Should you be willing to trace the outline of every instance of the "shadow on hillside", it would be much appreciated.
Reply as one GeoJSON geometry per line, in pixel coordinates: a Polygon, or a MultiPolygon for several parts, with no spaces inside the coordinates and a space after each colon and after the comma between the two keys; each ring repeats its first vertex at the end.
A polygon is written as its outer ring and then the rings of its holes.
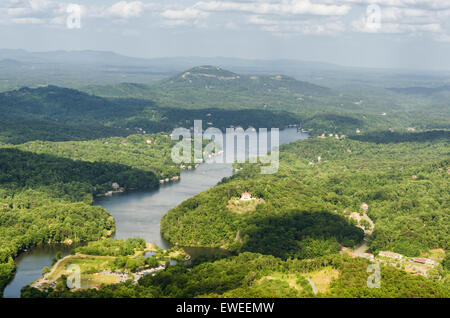
{"type": "Polygon", "coordinates": [[[110,190],[113,182],[116,182],[122,187],[126,189],[138,188],[139,189],[152,189],[158,187],[159,181],[153,172],[136,169],[120,164],[104,162],[92,162],[76,161],[45,154],[37,154],[16,149],[6,148],[0,150],[0,183],[3,188],[18,189],[37,189],[43,186],[54,186],[56,190],[70,197],[77,193],[83,195],[87,193],[104,193],[110,190]]]}
{"type": "Polygon", "coordinates": [[[0,120],[1,129],[0,134],[0,141],[17,144],[35,140],[61,141],[76,140],[87,140],[115,136],[123,136],[144,132],[149,133],[168,132],[179,126],[189,128],[193,126],[195,120],[203,120],[204,129],[210,126],[222,129],[232,126],[236,126],[261,128],[284,127],[290,124],[297,124],[300,120],[295,116],[285,112],[274,112],[256,109],[243,110],[205,109],[185,109],[178,107],[160,107],[153,100],[132,98],[104,98],[84,93],[76,90],[54,86],[35,88],[25,88],[0,94],[0,109],[4,114],[4,118],[0,120]]]}
{"type": "Polygon", "coordinates": [[[340,250],[340,245],[348,246],[352,246],[363,240],[363,231],[355,226],[350,224],[346,218],[329,212],[317,212],[294,211],[281,215],[263,217],[261,216],[250,219],[242,232],[243,244],[240,251],[247,251],[268,254],[283,258],[295,257],[304,258],[310,258],[326,254],[336,253],[340,250]]]}
{"type": "Polygon", "coordinates": [[[349,116],[333,114],[319,114],[313,116],[309,118],[304,122],[309,123],[314,123],[314,125],[319,127],[323,125],[323,128],[337,127],[354,128],[359,128],[363,127],[364,122],[360,119],[349,116]]]}
{"type": "Polygon", "coordinates": [[[390,143],[415,142],[426,142],[443,139],[449,141],[450,139],[450,131],[438,130],[421,132],[414,133],[384,132],[380,132],[362,135],[358,135],[350,136],[351,139],[360,141],[385,144],[390,143]]]}
{"type": "Polygon", "coordinates": [[[20,144],[35,140],[58,141],[80,141],[96,139],[117,136],[126,136],[130,134],[130,132],[124,129],[109,127],[99,125],[95,126],[83,125],[67,125],[48,121],[34,120],[25,120],[27,121],[13,122],[1,122],[0,141],[5,143],[14,144],[20,144]]]}

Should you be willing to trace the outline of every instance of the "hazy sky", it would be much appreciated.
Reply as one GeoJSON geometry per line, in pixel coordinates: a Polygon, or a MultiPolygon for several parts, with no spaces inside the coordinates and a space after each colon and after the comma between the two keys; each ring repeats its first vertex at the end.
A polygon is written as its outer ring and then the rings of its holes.
{"type": "Polygon", "coordinates": [[[0,48],[21,48],[33,51],[66,50],[108,50],[131,56],[144,57],[189,56],[217,56],[272,59],[277,58],[288,58],[329,62],[346,65],[380,67],[450,68],[450,0],[241,0],[206,0],[200,1],[182,0],[142,0],[138,1],[98,0],[0,0],[0,48]],[[80,8],[80,29],[77,22],[77,8],[80,8]]]}

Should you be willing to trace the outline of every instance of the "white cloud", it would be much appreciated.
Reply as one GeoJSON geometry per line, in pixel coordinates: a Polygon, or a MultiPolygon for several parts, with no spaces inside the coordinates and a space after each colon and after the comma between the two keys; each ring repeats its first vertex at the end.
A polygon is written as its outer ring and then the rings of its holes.
{"type": "Polygon", "coordinates": [[[431,9],[441,9],[450,8],[450,0],[322,0],[322,2],[327,3],[342,3],[363,5],[376,4],[387,7],[393,6],[396,7],[419,7],[431,9]]]}
{"type": "MultiPolygon", "coordinates": [[[[117,0],[101,4],[86,0],[73,0],[74,3],[80,2],[85,4],[82,8],[82,19],[92,20],[92,26],[100,19],[106,23],[118,22],[131,30],[135,18],[152,16],[148,24],[157,27],[179,27],[189,25],[199,27],[219,27],[234,30],[240,30],[246,28],[253,29],[257,28],[264,31],[279,34],[331,34],[357,32],[366,33],[407,34],[413,36],[429,36],[439,41],[447,41],[450,30],[450,0],[222,0],[191,0],[188,5],[182,0],[172,0],[170,4],[163,0],[117,0]],[[366,24],[366,9],[369,4],[379,4],[381,9],[380,28],[374,29],[366,24]]],[[[47,0],[0,0],[0,24],[31,24],[65,25],[67,16],[66,8],[69,1],[47,0]]]]}
{"type": "Polygon", "coordinates": [[[106,10],[106,15],[108,16],[121,18],[126,19],[134,17],[140,17],[145,7],[143,2],[139,1],[128,2],[124,1],[120,1],[120,2],[114,4],[106,10]]]}
{"type": "Polygon", "coordinates": [[[244,2],[232,1],[203,1],[197,2],[191,6],[174,9],[165,10],[161,12],[161,17],[165,20],[163,25],[170,26],[176,26],[190,24],[200,26],[205,26],[207,18],[213,15],[219,17],[231,17],[221,25],[228,29],[237,29],[248,22],[263,26],[264,24],[260,20],[263,19],[270,22],[270,27],[262,27],[264,31],[294,29],[299,30],[303,27],[307,31],[303,32],[316,33],[327,32],[321,23],[314,27],[314,22],[305,23],[283,21],[283,19],[290,19],[299,15],[324,17],[345,15],[352,9],[347,5],[334,5],[312,2],[309,0],[290,0],[274,1],[263,0],[259,1],[248,1],[244,2]],[[257,23],[255,16],[259,16],[259,18],[260,23],[257,23]]]}
{"type": "Polygon", "coordinates": [[[54,6],[54,2],[47,0],[29,0],[29,4],[32,10],[37,11],[47,10],[48,9],[53,7],[54,6]]]}
{"type": "Polygon", "coordinates": [[[46,24],[51,25],[61,23],[63,14],[65,14],[65,10],[66,4],[55,1],[47,0],[8,0],[0,5],[0,18],[3,24],[9,25],[14,24],[25,24],[29,25],[46,24]]]}
{"type": "Polygon", "coordinates": [[[313,35],[334,34],[345,30],[345,25],[339,20],[331,18],[328,18],[320,20],[311,19],[293,20],[280,19],[257,16],[251,16],[248,21],[250,24],[259,25],[264,30],[279,35],[305,34],[309,35],[313,35]]]}
{"type": "Polygon", "coordinates": [[[355,31],[367,33],[379,33],[398,34],[421,35],[425,32],[427,33],[430,32],[434,33],[443,31],[440,25],[435,23],[423,24],[389,23],[381,23],[379,28],[376,29],[372,27],[363,20],[352,21],[352,25],[355,31]]]}
{"type": "Polygon", "coordinates": [[[318,2],[313,3],[308,0],[284,0],[286,1],[274,2],[263,1],[249,2],[217,1],[197,2],[193,7],[201,10],[215,12],[244,12],[254,14],[283,14],[296,15],[300,14],[321,15],[345,15],[349,12],[351,7],[347,5],[336,5],[317,3],[318,2]]]}
{"type": "Polygon", "coordinates": [[[377,3],[380,7],[380,19],[379,27],[374,28],[370,23],[367,23],[367,18],[365,12],[356,20],[351,22],[351,29],[356,32],[369,33],[375,33],[397,35],[404,35],[412,37],[428,37],[440,41],[446,41],[450,26],[447,19],[450,15],[450,0],[387,0],[337,0],[343,3],[353,3],[363,5],[362,9],[365,9],[365,5],[377,3]]]}
{"type": "Polygon", "coordinates": [[[194,8],[185,8],[187,9],[179,10],[166,10],[161,13],[161,16],[167,19],[174,20],[186,20],[204,18],[208,17],[209,15],[208,13],[194,8]]]}
{"type": "Polygon", "coordinates": [[[30,8],[18,7],[16,8],[10,8],[6,9],[8,15],[11,16],[21,16],[29,14],[31,14],[32,10],[30,8]]]}

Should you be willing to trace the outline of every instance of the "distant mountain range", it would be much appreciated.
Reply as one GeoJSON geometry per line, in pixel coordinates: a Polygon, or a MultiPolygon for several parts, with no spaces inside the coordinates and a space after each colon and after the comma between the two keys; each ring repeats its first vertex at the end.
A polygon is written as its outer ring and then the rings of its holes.
{"type": "Polygon", "coordinates": [[[125,82],[134,83],[150,83],[172,76],[199,65],[215,65],[239,74],[263,75],[282,74],[300,80],[323,86],[335,88],[342,87],[350,88],[374,85],[384,89],[389,83],[407,86],[413,81],[417,83],[430,80],[438,81],[450,77],[448,73],[443,72],[438,74],[434,72],[398,70],[374,69],[341,66],[336,64],[311,61],[302,61],[290,59],[276,59],[272,60],[219,57],[182,57],[140,58],[130,57],[107,51],[96,51],[92,50],[72,51],[29,52],[25,50],[0,49],[0,91],[15,89],[25,86],[34,86],[46,84],[77,88],[89,85],[95,85],[116,84],[125,82]]]}
{"type": "Polygon", "coordinates": [[[321,81],[323,73],[332,72],[341,74],[347,70],[352,69],[328,63],[299,61],[295,60],[256,60],[220,57],[192,57],[140,58],[128,57],[113,52],[103,51],[64,51],[42,52],[30,52],[23,50],[0,49],[0,91],[15,89],[25,86],[34,86],[48,84],[77,88],[88,85],[95,85],[114,84],[126,82],[139,83],[149,83],[175,75],[187,69],[200,65],[217,65],[224,69],[229,69],[241,74],[252,74],[259,75],[282,74],[308,81],[314,79],[321,81]]]}
{"type": "Polygon", "coordinates": [[[301,66],[305,68],[340,69],[345,68],[335,64],[319,62],[303,61],[284,59],[272,60],[250,59],[219,57],[178,57],[156,58],[144,58],[130,57],[108,51],[96,51],[92,50],[72,51],[31,52],[19,49],[0,49],[0,60],[7,59],[12,59],[23,62],[32,63],[53,63],[76,64],[86,64],[124,66],[145,66],[160,67],[168,72],[178,70],[178,71],[202,64],[219,65],[223,67],[232,66],[239,68],[254,67],[260,68],[266,66],[277,66],[281,68],[296,67],[301,66]]]}

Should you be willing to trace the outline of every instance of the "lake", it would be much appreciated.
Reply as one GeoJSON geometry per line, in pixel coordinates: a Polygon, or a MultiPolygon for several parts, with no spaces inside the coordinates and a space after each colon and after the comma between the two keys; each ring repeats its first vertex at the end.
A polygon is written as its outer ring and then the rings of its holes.
{"type": "MultiPolygon", "coordinates": [[[[115,238],[124,239],[134,237],[140,237],[151,243],[155,243],[160,247],[165,249],[169,247],[168,243],[163,240],[160,233],[160,220],[167,211],[193,196],[214,186],[225,177],[233,175],[232,164],[204,163],[194,170],[182,170],[180,181],[161,185],[158,190],[148,191],[139,191],[117,194],[110,197],[103,197],[96,199],[94,204],[104,207],[114,218],[116,223],[115,238]]],[[[7,286],[4,292],[4,297],[20,297],[21,288],[29,284],[41,276],[43,266],[50,266],[57,252],[60,251],[64,254],[69,254],[70,248],[58,246],[34,248],[16,257],[17,269],[15,277],[7,286]]],[[[308,138],[308,134],[297,132],[297,128],[280,129],[280,145],[308,138]]],[[[194,257],[203,253],[210,254],[214,252],[210,249],[196,248],[187,248],[187,252],[194,257]]],[[[222,158],[218,155],[217,159],[222,158]]]]}

